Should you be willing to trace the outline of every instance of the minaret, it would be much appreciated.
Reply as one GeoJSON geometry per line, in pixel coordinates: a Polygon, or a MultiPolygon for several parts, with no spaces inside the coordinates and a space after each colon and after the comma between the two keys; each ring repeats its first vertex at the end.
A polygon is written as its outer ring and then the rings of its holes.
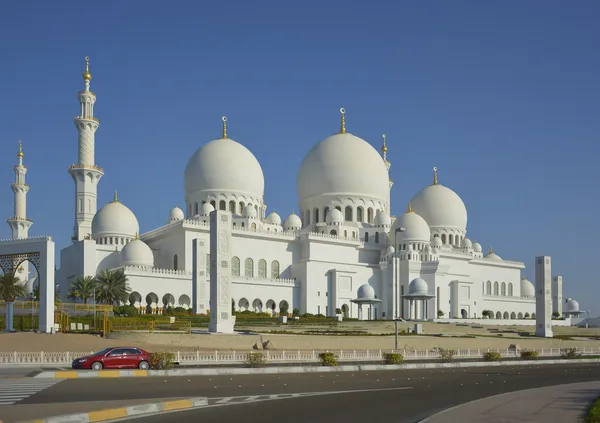
{"type": "Polygon", "coordinates": [[[104,174],[104,170],[95,165],[95,133],[99,125],[98,119],[94,117],[94,108],[96,96],[90,89],[90,83],[92,76],[89,70],[89,57],[86,57],[86,68],[83,74],[84,90],[80,91],[78,96],[81,107],[80,115],[75,117],[74,122],[79,134],[78,141],[78,163],[69,167],[69,172],[75,183],[75,215],[74,232],[72,238],[73,242],[80,241],[91,235],[91,224],[97,209],[97,184],[104,174]]]}
{"type": "MultiPolygon", "coordinates": [[[[383,142],[381,149],[382,154],[385,165],[388,172],[388,174],[391,167],[391,163],[387,158],[387,150],[388,152],[387,145],[387,136],[384,132],[384,134],[382,134],[383,142]]],[[[389,187],[391,191],[391,189],[393,185],[393,181],[390,177],[389,180],[389,187]]]]}
{"type": "Polygon", "coordinates": [[[15,177],[15,181],[11,186],[14,193],[14,215],[7,221],[12,230],[12,239],[21,239],[28,238],[28,231],[33,223],[33,221],[27,218],[26,209],[26,197],[30,187],[25,182],[27,169],[23,164],[23,159],[24,155],[21,141],[19,141],[18,164],[14,167],[15,177]]]}

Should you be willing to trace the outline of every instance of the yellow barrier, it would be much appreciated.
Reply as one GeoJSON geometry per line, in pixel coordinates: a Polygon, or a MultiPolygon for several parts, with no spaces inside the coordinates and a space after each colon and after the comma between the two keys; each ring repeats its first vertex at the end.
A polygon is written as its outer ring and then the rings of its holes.
{"type": "MultiPolygon", "coordinates": [[[[66,303],[59,303],[55,305],[55,311],[65,312],[76,311],[83,311],[92,312],[96,309],[96,312],[113,312],[113,305],[102,304],[98,304],[66,303]]],[[[31,310],[32,309],[37,311],[39,308],[39,301],[26,301],[20,300],[14,302],[14,308],[31,310]]],[[[0,307],[4,307],[5,301],[1,300],[0,303],[0,307]]]]}
{"type": "Polygon", "coordinates": [[[173,324],[168,321],[137,319],[132,319],[129,321],[125,321],[120,319],[117,321],[109,320],[108,332],[119,332],[142,331],[152,333],[158,331],[165,332],[172,331],[183,332],[187,334],[191,333],[191,321],[175,321],[173,324]]]}

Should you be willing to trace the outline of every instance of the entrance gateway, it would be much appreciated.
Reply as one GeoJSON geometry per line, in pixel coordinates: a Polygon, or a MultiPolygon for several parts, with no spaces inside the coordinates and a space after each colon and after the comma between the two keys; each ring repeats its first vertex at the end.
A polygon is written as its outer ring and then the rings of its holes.
{"type": "Polygon", "coordinates": [[[51,237],[47,236],[20,239],[0,240],[0,267],[5,274],[15,274],[22,263],[27,262],[31,263],[36,269],[38,274],[40,291],[39,310],[39,320],[38,331],[44,333],[52,333],[54,329],[55,276],[55,245],[51,237]]]}

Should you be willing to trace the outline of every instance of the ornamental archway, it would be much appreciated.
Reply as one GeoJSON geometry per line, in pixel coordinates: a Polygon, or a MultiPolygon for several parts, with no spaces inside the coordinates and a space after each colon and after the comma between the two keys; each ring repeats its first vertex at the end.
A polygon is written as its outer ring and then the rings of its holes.
{"type": "Polygon", "coordinates": [[[38,275],[40,291],[39,308],[39,323],[38,328],[39,332],[52,333],[54,329],[55,273],[54,271],[55,261],[55,245],[51,238],[46,236],[24,239],[6,240],[0,241],[0,267],[4,274],[15,274],[22,263],[27,262],[34,266],[38,275]]]}

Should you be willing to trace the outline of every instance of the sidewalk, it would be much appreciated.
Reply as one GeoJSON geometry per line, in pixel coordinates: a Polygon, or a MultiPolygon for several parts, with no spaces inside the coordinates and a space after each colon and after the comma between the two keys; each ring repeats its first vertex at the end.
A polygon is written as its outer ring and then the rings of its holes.
{"type": "Polygon", "coordinates": [[[592,401],[600,395],[600,381],[560,385],[512,392],[482,399],[460,405],[434,415],[422,421],[421,423],[455,423],[459,422],[482,423],[571,423],[580,422],[592,401]]]}

